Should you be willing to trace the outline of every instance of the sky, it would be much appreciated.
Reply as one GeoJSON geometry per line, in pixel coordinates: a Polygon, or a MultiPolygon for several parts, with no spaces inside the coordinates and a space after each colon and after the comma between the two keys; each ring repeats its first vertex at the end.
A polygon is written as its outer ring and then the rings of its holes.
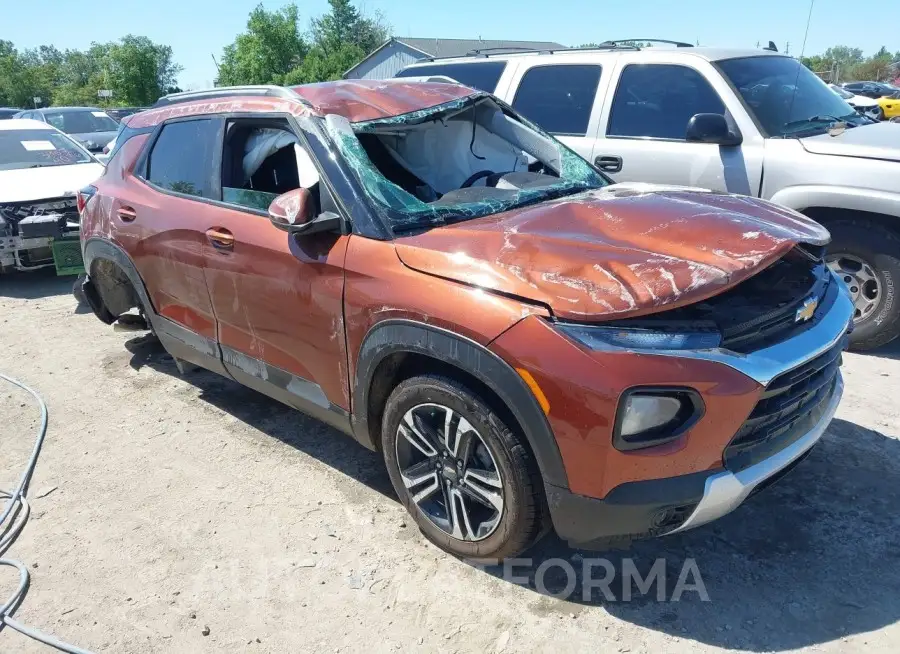
{"type": "MultiPolygon", "coordinates": [[[[752,47],[773,40],[783,52],[788,42],[790,54],[800,54],[810,6],[809,0],[755,0],[751,2],[720,0],[558,0],[554,3],[515,0],[361,0],[355,4],[367,12],[381,12],[397,37],[509,39],[555,41],[569,46],[609,39],[664,38],[725,47],[752,47]]],[[[213,61],[246,25],[247,15],[260,1],[256,0],[0,0],[0,39],[10,40],[20,49],[51,43],[60,49],[88,47],[92,41],[111,41],[130,33],[147,36],[156,42],[172,45],[175,61],[184,67],[178,82],[184,88],[209,88],[217,72],[213,61]]],[[[816,54],[835,44],[857,47],[870,55],[882,45],[894,52],[900,50],[900,3],[895,0],[873,4],[866,9],[843,0],[815,0],[805,54],[816,54]]],[[[327,10],[327,0],[297,0],[304,23],[327,10]]],[[[267,0],[262,3],[269,10],[287,4],[281,0],[267,0]]]]}

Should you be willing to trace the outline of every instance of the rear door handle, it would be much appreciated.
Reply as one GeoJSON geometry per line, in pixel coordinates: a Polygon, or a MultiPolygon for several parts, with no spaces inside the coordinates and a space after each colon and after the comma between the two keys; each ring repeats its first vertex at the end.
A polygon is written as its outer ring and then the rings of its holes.
{"type": "Polygon", "coordinates": [[[597,156],[594,161],[596,167],[606,172],[614,173],[621,172],[623,165],[623,159],[619,156],[597,156]]]}
{"type": "Polygon", "coordinates": [[[118,217],[124,222],[130,222],[134,221],[138,217],[134,209],[128,206],[121,206],[117,211],[118,217]]]}
{"type": "Polygon", "coordinates": [[[229,230],[219,227],[215,227],[206,230],[206,237],[213,247],[219,250],[233,250],[235,240],[233,235],[229,230]]]}

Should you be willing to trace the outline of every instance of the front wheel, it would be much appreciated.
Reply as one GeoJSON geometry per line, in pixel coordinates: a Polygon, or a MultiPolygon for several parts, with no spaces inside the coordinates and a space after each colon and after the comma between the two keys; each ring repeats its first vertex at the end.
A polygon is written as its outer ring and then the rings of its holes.
{"type": "Polygon", "coordinates": [[[391,481],[400,499],[426,537],[441,548],[457,556],[479,559],[497,560],[517,555],[531,545],[540,536],[545,504],[539,472],[530,452],[502,419],[483,399],[459,382],[439,375],[423,375],[400,382],[388,399],[382,426],[382,446],[391,481]]]}
{"type": "Polygon", "coordinates": [[[870,112],[871,117],[876,120],[880,121],[884,120],[885,116],[884,110],[879,106],[874,106],[870,112]]]}
{"type": "Polygon", "coordinates": [[[884,345],[900,335],[900,302],[897,297],[897,284],[900,279],[900,237],[881,225],[863,219],[834,222],[827,225],[833,239],[827,257],[828,267],[846,284],[854,303],[854,330],[850,338],[851,350],[868,350],[884,345]]]}

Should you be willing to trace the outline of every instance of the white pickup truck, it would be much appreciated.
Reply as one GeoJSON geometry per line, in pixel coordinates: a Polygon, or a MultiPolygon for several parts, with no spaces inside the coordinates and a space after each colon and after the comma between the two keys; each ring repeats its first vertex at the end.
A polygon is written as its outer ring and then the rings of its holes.
{"type": "Polygon", "coordinates": [[[900,298],[896,297],[900,280],[900,124],[878,123],[856,111],[796,59],[770,51],[708,48],[669,42],[673,47],[636,47],[630,42],[611,42],[599,48],[546,51],[473,51],[470,56],[419,61],[397,73],[402,77],[444,77],[493,93],[585,157],[616,181],[634,181],[692,186],[765,198],[801,212],[826,225],[832,234],[827,261],[846,283],[855,303],[854,349],[880,347],[900,334],[900,298]]]}

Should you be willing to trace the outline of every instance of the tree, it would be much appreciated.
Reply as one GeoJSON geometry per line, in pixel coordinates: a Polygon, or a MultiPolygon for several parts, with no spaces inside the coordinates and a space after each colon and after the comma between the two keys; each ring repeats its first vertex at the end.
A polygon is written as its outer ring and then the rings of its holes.
{"type": "Polygon", "coordinates": [[[247,31],[237,36],[234,42],[225,48],[219,69],[218,84],[223,85],[280,83],[284,75],[301,64],[309,48],[299,31],[299,9],[292,2],[279,10],[267,11],[261,3],[250,14],[247,25],[247,31]]]}
{"type": "Polygon", "coordinates": [[[113,90],[116,103],[140,106],[150,105],[167,92],[168,88],[175,85],[177,74],[181,71],[181,67],[173,62],[171,46],[154,44],[148,37],[127,35],[118,43],[110,45],[103,65],[106,88],[113,90]]]}
{"type": "Polygon", "coordinates": [[[291,3],[276,11],[267,11],[261,4],[251,12],[246,32],[239,35],[234,42],[225,48],[219,70],[218,85],[254,84],[278,84],[287,85],[316,82],[340,78],[343,73],[386,40],[389,31],[380,15],[363,16],[350,0],[329,0],[330,12],[310,21],[309,32],[306,39],[298,32],[299,12],[296,4],[291,3]]]}
{"type": "Polygon", "coordinates": [[[25,63],[11,41],[0,40],[0,106],[7,106],[20,107],[31,106],[31,98],[27,97],[29,92],[28,84],[26,78],[27,73],[25,63]]]}
{"type": "Polygon", "coordinates": [[[302,64],[283,77],[283,84],[288,85],[303,84],[329,80],[340,79],[344,72],[360,61],[367,53],[353,43],[345,44],[327,55],[319,46],[314,47],[305,58],[302,64]]]}
{"type": "Polygon", "coordinates": [[[329,0],[331,11],[318,18],[311,21],[310,33],[313,44],[320,49],[323,55],[328,56],[341,52],[347,54],[347,45],[355,45],[366,55],[383,43],[388,37],[388,30],[380,16],[369,18],[363,17],[349,0],[329,0]]]}

